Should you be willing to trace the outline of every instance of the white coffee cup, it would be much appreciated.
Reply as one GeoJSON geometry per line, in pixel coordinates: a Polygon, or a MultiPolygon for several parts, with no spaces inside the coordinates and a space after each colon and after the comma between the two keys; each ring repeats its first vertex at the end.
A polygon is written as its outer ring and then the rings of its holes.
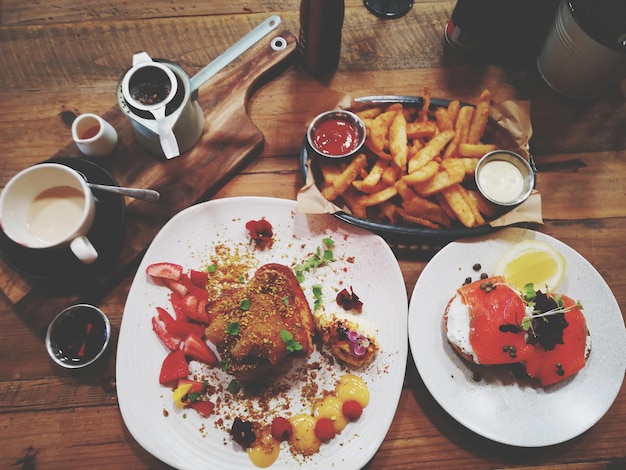
{"type": "Polygon", "coordinates": [[[118,141],[118,135],[114,127],[108,122],[96,114],[87,113],[78,116],[72,123],[72,137],[78,148],[85,156],[92,157],[102,157],[111,154],[116,148],[118,141]]]}
{"type": "Polygon", "coordinates": [[[76,257],[85,264],[91,264],[97,259],[98,253],[86,236],[93,224],[96,210],[94,197],[84,178],[71,168],[57,163],[42,163],[22,170],[10,179],[0,195],[0,225],[7,236],[16,243],[35,250],[45,250],[69,247],[76,257]]]}

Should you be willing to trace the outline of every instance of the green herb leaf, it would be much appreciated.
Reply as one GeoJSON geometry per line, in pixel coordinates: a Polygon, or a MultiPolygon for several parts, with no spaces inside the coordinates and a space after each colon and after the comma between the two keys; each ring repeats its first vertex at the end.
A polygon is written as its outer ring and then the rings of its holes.
{"type": "Polygon", "coordinates": [[[210,273],[215,273],[218,267],[216,264],[212,264],[207,267],[207,271],[210,273]]]}
{"type": "Polygon", "coordinates": [[[227,388],[228,391],[232,394],[238,394],[241,389],[241,387],[239,383],[234,379],[232,380],[231,380],[227,388]]]}
{"type": "Polygon", "coordinates": [[[227,327],[227,331],[230,335],[235,336],[239,335],[240,330],[240,326],[239,323],[235,322],[230,322],[227,327]]]}
{"type": "Polygon", "coordinates": [[[241,310],[245,311],[249,310],[251,303],[250,299],[249,298],[245,298],[247,299],[243,299],[240,303],[240,306],[241,310]]]}
{"type": "Polygon", "coordinates": [[[289,296],[284,296],[282,299],[283,304],[287,306],[288,304],[289,306],[290,301],[289,296]]]}
{"type": "Polygon", "coordinates": [[[303,349],[303,347],[300,343],[295,340],[290,332],[286,330],[280,330],[280,335],[281,339],[285,342],[287,349],[290,352],[298,351],[303,349]]]}
{"type": "Polygon", "coordinates": [[[314,298],[314,310],[315,310],[319,309],[322,305],[323,298],[322,289],[322,285],[318,284],[314,284],[313,286],[312,284],[312,290],[314,298]]]}
{"type": "Polygon", "coordinates": [[[202,393],[196,392],[191,392],[187,394],[187,397],[190,402],[196,402],[200,398],[201,394],[202,393]]]}

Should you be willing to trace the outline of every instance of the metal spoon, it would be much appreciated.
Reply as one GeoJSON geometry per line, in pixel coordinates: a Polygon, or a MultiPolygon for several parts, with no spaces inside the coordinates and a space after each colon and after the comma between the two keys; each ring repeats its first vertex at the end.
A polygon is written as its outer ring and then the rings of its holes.
{"type": "Polygon", "coordinates": [[[160,197],[160,193],[154,190],[148,189],[141,189],[104,185],[91,183],[87,182],[88,186],[92,189],[96,189],[110,192],[146,201],[152,202],[157,201],[160,197]]]}
{"type": "Polygon", "coordinates": [[[160,197],[160,193],[155,190],[147,189],[141,189],[98,184],[92,183],[89,182],[85,174],[78,170],[74,169],[74,171],[80,175],[91,189],[96,189],[110,192],[150,202],[157,201],[160,197]]]}

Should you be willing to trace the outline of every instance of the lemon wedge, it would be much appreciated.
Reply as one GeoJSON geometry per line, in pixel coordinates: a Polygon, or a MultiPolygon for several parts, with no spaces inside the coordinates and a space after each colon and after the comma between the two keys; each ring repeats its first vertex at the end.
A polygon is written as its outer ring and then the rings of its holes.
{"type": "Polygon", "coordinates": [[[504,276],[509,283],[521,290],[527,283],[534,283],[534,289],[555,292],[564,277],[566,261],[562,254],[549,244],[541,241],[533,240],[525,240],[514,245],[499,259],[494,269],[494,274],[504,276]]]}

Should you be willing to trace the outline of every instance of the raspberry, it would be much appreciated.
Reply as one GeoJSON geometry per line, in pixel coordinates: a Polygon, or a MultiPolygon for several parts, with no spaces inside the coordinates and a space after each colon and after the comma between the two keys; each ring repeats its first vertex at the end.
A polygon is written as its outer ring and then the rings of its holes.
{"type": "Polygon", "coordinates": [[[283,441],[289,440],[293,432],[292,424],[286,418],[282,417],[277,417],[272,421],[271,428],[271,433],[274,439],[280,442],[283,441]]]}
{"type": "Polygon", "coordinates": [[[319,418],[316,423],[314,431],[317,438],[324,442],[334,438],[335,432],[332,420],[329,418],[319,418]]]}
{"type": "Polygon", "coordinates": [[[362,413],[363,408],[359,402],[355,400],[347,400],[342,406],[342,413],[348,420],[353,421],[358,420],[362,413]]]}

